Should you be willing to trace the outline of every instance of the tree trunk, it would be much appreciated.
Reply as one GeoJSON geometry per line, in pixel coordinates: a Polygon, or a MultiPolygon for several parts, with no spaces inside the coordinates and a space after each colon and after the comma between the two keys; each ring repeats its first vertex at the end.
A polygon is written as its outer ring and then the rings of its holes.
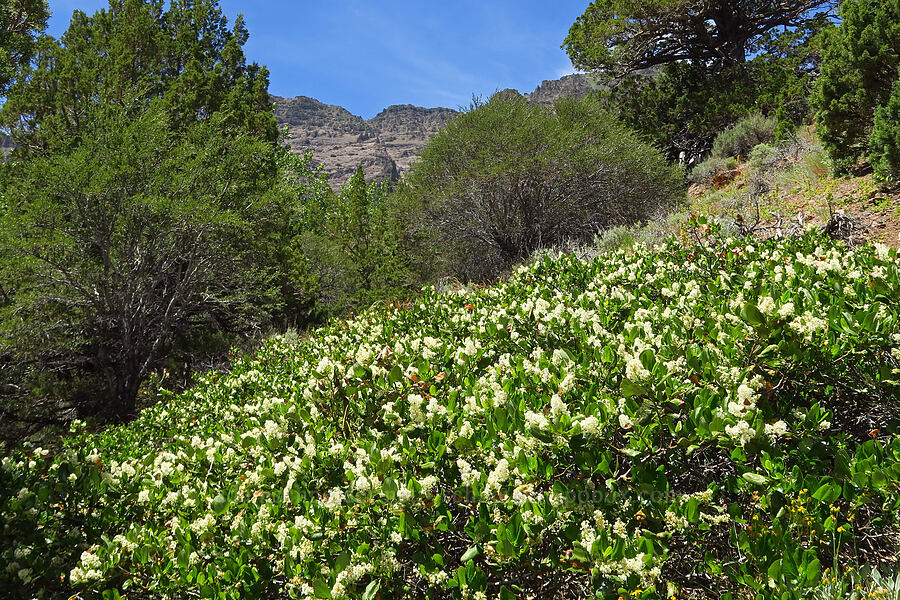
{"type": "Polygon", "coordinates": [[[122,423],[132,420],[136,414],[136,401],[141,381],[136,368],[122,367],[118,369],[112,367],[107,369],[108,399],[109,417],[113,422],[122,423]]]}
{"type": "Polygon", "coordinates": [[[126,422],[132,420],[136,415],[136,399],[139,388],[139,379],[135,376],[127,376],[119,380],[116,399],[115,400],[115,419],[119,422],[126,422]]]}
{"type": "Polygon", "coordinates": [[[731,3],[724,3],[718,17],[714,19],[718,33],[718,41],[724,57],[738,63],[746,62],[746,54],[745,19],[739,10],[730,9],[731,3]]]}

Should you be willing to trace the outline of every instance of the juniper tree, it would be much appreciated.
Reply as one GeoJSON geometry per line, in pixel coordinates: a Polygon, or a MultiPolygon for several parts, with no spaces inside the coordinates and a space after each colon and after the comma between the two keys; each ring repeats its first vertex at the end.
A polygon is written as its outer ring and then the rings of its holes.
{"type": "Polygon", "coordinates": [[[0,97],[4,94],[9,85],[14,80],[18,70],[27,64],[34,52],[39,37],[45,29],[49,13],[46,0],[0,0],[0,97]]]}
{"type": "Polygon", "coordinates": [[[209,350],[208,339],[256,332],[284,307],[304,300],[291,277],[304,199],[321,191],[320,178],[308,170],[308,159],[291,158],[279,145],[265,68],[245,63],[242,46],[248,36],[240,18],[230,29],[215,0],[111,0],[108,8],[90,17],[76,10],[68,30],[58,42],[48,42],[37,55],[33,66],[11,87],[1,115],[19,145],[1,171],[6,202],[0,212],[0,270],[3,276],[2,365],[18,364],[24,372],[16,402],[28,409],[30,383],[37,379],[84,383],[89,388],[75,408],[120,421],[134,414],[139,388],[168,358],[184,362],[209,350]]]}
{"type": "Polygon", "coordinates": [[[869,154],[869,144],[877,108],[888,104],[893,84],[897,80],[900,67],[900,0],[846,0],[841,7],[842,24],[827,37],[821,69],[813,100],[816,111],[817,132],[837,171],[844,171],[869,154]]]}

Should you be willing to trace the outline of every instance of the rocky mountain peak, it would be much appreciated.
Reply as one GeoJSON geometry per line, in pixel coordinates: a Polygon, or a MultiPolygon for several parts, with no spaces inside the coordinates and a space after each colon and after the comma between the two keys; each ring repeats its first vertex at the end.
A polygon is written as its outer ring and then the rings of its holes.
{"type": "MultiPolygon", "coordinates": [[[[367,121],[339,106],[326,104],[306,96],[287,98],[272,96],[279,125],[288,126],[290,147],[297,153],[313,150],[313,162],[322,165],[329,176],[329,182],[336,188],[345,183],[361,163],[367,179],[384,179],[396,181],[419,155],[429,137],[441,129],[458,111],[448,108],[425,108],[407,104],[389,106],[367,121]]],[[[563,96],[585,96],[599,86],[587,75],[577,74],[545,81],[532,92],[524,95],[530,102],[546,105],[563,96]]],[[[520,95],[515,89],[503,91],[520,95]]]]}
{"type": "Polygon", "coordinates": [[[583,97],[601,88],[600,84],[591,76],[586,74],[571,74],[555,80],[544,80],[531,94],[525,94],[526,99],[535,104],[546,105],[551,104],[560,97],[583,97]]]}

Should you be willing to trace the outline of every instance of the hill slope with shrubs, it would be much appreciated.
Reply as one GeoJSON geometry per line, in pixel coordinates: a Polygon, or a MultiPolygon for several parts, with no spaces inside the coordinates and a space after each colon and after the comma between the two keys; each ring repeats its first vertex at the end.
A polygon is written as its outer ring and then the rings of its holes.
{"type": "Polygon", "coordinates": [[[896,558],[900,478],[900,440],[896,437],[900,323],[900,264],[895,250],[879,245],[850,250],[813,236],[764,243],[722,238],[700,217],[689,228],[692,240],[589,258],[541,256],[494,288],[426,291],[414,304],[375,309],[296,344],[277,337],[225,374],[209,374],[186,393],[143,412],[136,422],[95,434],[74,434],[58,454],[27,446],[4,457],[0,471],[0,515],[2,521],[0,589],[7,597],[252,598],[568,598],[625,596],[647,598],[838,597],[855,585],[870,591],[888,580],[847,575],[845,569],[868,563],[889,567],[896,558]]]}

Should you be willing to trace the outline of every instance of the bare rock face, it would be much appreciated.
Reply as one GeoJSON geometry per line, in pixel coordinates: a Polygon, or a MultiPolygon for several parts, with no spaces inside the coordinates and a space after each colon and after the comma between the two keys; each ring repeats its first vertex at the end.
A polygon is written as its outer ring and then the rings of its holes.
{"type": "Polygon", "coordinates": [[[570,74],[556,80],[545,80],[532,93],[524,95],[532,104],[549,105],[561,97],[583,97],[601,88],[600,84],[592,77],[586,74],[570,74]]]}
{"type": "Polygon", "coordinates": [[[9,136],[0,134],[0,158],[5,158],[12,150],[15,146],[9,136]]]}
{"type": "MultiPolygon", "coordinates": [[[[396,105],[388,107],[367,121],[339,106],[327,105],[309,97],[284,98],[273,96],[276,117],[280,125],[288,127],[288,142],[293,151],[301,153],[312,149],[314,163],[320,164],[329,175],[329,182],[335,189],[346,182],[361,163],[367,179],[396,181],[418,156],[430,136],[437,132],[458,112],[448,108],[424,108],[411,105],[396,105]]],[[[547,105],[563,96],[583,97],[599,87],[588,75],[576,74],[557,80],[545,81],[526,97],[531,103],[547,105]]],[[[504,93],[520,93],[514,90],[504,90],[504,93]]]]}
{"type": "Polygon", "coordinates": [[[412,161],[418,156],[429,137],[441,129],[458,112],[448,108],[423,108],[410,105],[393,105],[382,111],[367,123],[378,132],[378,136],[396,166],[398,174],[409,169],[412,161]]]}
{"type": "Polygon", "coordinates": [[[361,163],[367,179],[396,179],[398,175],[396,165],[375,130],[363,119],[350,113],[342,107],[324,104],[314,99],[301,96],[289,99],[274,97],[276,118],[281,126],[288,126],[288,143],[294,152],[300,153],[313,150],[313,163],[323,165],[329,176],[329,181],[335,188],[347,181],[361,163]]]}
{"type": "Polygon", "coordinates": [[[439,130],[456,111],[444,108],[427,109],[408,105],[391,106],[369,120],[353,115],[342,107],[324,104],[314,99],[303,96],[289,99],[274,97],[276,118],[281,126],[288,126],[288,142],[293,151],[300,153],[313,150],[313,163],[323,165],[332,186],[336,188],[345,183],[356,170],[357,165],[361,165],[368,181],[374,179],[395,181],[419,153],[430,135],[439,130]]]}

